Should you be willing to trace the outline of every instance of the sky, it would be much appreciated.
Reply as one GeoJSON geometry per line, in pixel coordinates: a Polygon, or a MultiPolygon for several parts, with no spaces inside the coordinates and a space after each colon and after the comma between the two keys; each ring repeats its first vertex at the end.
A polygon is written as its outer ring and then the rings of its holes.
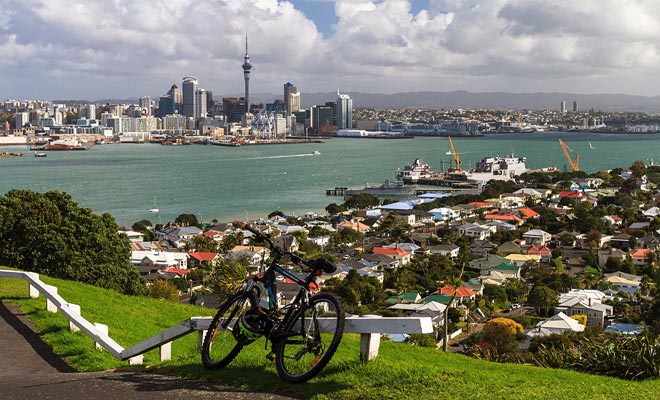
{"type": "Polygon", "coordinates": [[[620,93],[651,96],[660,95],[660,3],[656,0],[206,0],[0,0],[0,99],[92,99],[160,96],[185,76],[197,76],[200,86],[219,96],[243,92],[242,68],[246,31],[249,38],[249,55],[253,66],[250,83],[252,93],[281,93],[283,83],[292,82],[304,94],[331,91],[381,93],[466,90],[473,92],[515,92],[620,93]]]}

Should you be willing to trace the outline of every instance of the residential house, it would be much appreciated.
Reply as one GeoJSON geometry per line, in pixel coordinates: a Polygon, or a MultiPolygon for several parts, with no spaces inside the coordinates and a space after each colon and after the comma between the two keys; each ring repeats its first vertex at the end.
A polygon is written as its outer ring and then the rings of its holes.
{"type": "Polygon", "coordinates": [[[549,262],[551,258],[552,252],[549,247],[543,246],[534,246],[534,245],[527,248],[527,254],[530,255],[539,256],[541,262],[549,262]]]}
{"type": "Polygon", "coordinates": [[[395,258],[388,255],[380,254],[362,254],[361,259],[375,264],[387,269],[398,269],[401,265],[400,261],[395,258]]]}
{"type": "Polygon", "coordinates": [[[486,257],[486,254],[493,253],[497,246],[489,241],[484,241],[476,240],[471,243],[470,247],[470,251],[481,256],[482,257],[486,257]]]}
{"type": "Polygon", "coordinates": [[[386,255],[391,257],[399,261],[402,266],[408,264],[411,260],[411,253],[397,246],[393,248],[389,247],[374,247],[372,250],[374,255],[386,255]]]}
{"type": "Polygon", "coordinates": [[[225,258],[232,261],[237,261],[243,258],[246,259],[249,264],[260,264],[266,260],[270,257],[270,249],[266,247],[258,246],[251,246],[239,245],[231,249],[227,254],[225,258]]]}
{"type": "Polygon", "coordinates": [[[653,253],[653,250],[648,248],[638,248],[630,251],[630,255],[632,259],[634,265],[641,266],[648,265],[649,255],[653,253]]]}
{"type": "Polygon", "coordinates": [[[498,247],[498,254],[502,255],[507,256],[511,254],[516,254],[521,252],[522,251],[520,245],[514,242],[510,241],[504,243],[498,247]]]}
{"type": "Polygon", "coordinates": [[[484,240],[491,236],[490,235],[496,231],[496,227],[490,227],[484,226],[474,223],[466,223],[458,226],[458,234],[462,236],[466,236],[473,240],[484,240]]]}
{"type": "Polygon", "coordinates": [[[609,243],[610,247],[616,248],[625,251],[629,251],[630,247],[631,239],[634,237],[628,234],[622,233],[611,237],[609,243]]]}
{"type": "Polygon", "coordinates": [[[327,235],[323,236],[315,237],[308,237],[307,240],[319,246],[325,246],[329,245],[331,240],[331,236],[327,235]]]}
{"type": "Polygon", "coordinates": [[[502,263],[508,263],[508,260],[506,258],[493,254],[489,254],[484,257],[477,259],[469,261],[469,268],[478,270],[482,270],[490,268],[498,265],[502,263]]]}
{"type": "Polygon", "coordinates": [[[524,204],[528,196],[526,194],[518,193],[504,193],[499,196],[500,200],[504,201],[503,207],[508,208],[513,208],[520,207],[524,206],[524,204]]]}
{"type": "Polygon", "coordinates": [[[545,320],[538,323],[535,328],[528,330],[525,334],[530,337],[541,336],[546,336],[554,334],[563,334],[569,332],[584,332],[585,327],[576,320],[568,316],[562,312],[560,312],[555,315],[545,320]]]}
{"type": "Polygon", "coordinates": [[[384,247],[394,248],[398,248],[402,249],[411,254],[415,254],[418,250],[422,249],[421,247],[414,243],[392,243],[384,247]]]}
{"type": "Polygon", "coordinates": [[[172,268],[176,270],[186,270],[188,267],[188,257],[186,253],[162,251],[131,251],[131,264],[136,266],[142,275],[146,275],[151,273],[155,273],[172,268]]]}
{"type": "Polygon", "coordinates": [[[386,301],[387,303],[404,304],[418,304],[422,302],[422,298],[418,292],[404,292],[403,294],[392,297],[386,301]]]}
{"type": "Polygon", "coordinates": [[[204,237],[219,243],[223,241],[227,235],[223,232],[222,232],[215,230],[211,230],[201,233],[204,237]]]}
{"type": "Polygon", "coordinates": [[[447,307],[445,304],[438,302],[432,301],[427,303],[398,303],[388,307],[390,309],[404,311],[407,316],[425,317],[423,316],[431,317],[432,321],[434,327],[438,328],[444,325],[444,313],[447,307]]]}
{"type": "Polygon", "coordinates": [[[164,240],[170,243],[177,248],[183,248],[194,237],[201,235],[203,231],[199,228],[195,226],[188,226],[170,225],[155,233],[159,240],[164,240]]]}
{"type": "Polygon", "coordinates": [[[603,179],[599,178],[591,177],[585,178],[574,178],[570,181],[575,184],[571,186],[571,189],[576,190],[596,189],[600,187],[603,183],[603,179]]]}
{"type": "Polygon", "coordinates": [[[189,263],[191,268],[195,267],[206,266],[210,266],[214,262],[222,258],[220,254],[213,252],[187,252],[189,263]]]}
{"type": "Polygon", "coordinates": [[[486,276],[491,275],[492,271],[499,273],[503,279],[515,279],[519,280],[521,275],[521,270],[520,266],[511,263],[506,260],[506,261],[494,266],[487,267],[482,270],[482,276],[486,276]]]}
{"type": "Polygon", "coordinates": [[[296,237],[292,235],[288,234],[283,234],[278,237],[274,240],[274,244],[278,247],[288,252],[296,253],[299,250],[300,244],[296,237]]]}
{"type": "Polygon", "coordinates": [[[507,213],[495,213],[484,215],[484,219],[488,221],[495,221],[504,222],[515,226],[519,226],[525,221],[521,218],[511,212],[507,213]]]}
{"type": "Polygon", "coordinates": [[[614,227],[620,227],[623,221],[624,220],[620,217],[616,215],[608,215],[601,218],[608,223],[614,227]]]}
{"type": "Polygon", "coordinates": [[[295,232],[302,232],[306,234],[310,232],[305,228],[301,226],[296,225],[292,225],[274,224],[273,227],[280,231],[283,235],[287,235],[292,233],[295,232]]]}
{"type": "Polygon", "coordinates": [[[522,237],[527,245],[532,245],[543,246],[547,244],[551,240],[552,236],[551,234],[540,229],[531,229],[523,234],[522,237]]]}
{"type": "Polygon", "coordinates": [[[454,244],[443,244],[441,245],[430,246],[426,248],[431,254],[439,254],[446,257],[453,258],[457,258],[459,254],[460,247],[454,244]]]}
{"type": "Polygon", "coordinates": [[[633,294],[638,292],[641,285],[642,277],[640,276],[629,274],[623,272],[617,271],[609,274],[605,274],[605,280],[617,289],[617,291],[620,291],[633,294]]]}
{"type": "Polygon", "coordinates": [[[436,208],[429,211],[433,216],[436,220],[443,221],[456,220],[460,217],[460,213],[450,208],[444,207],[439,207],[441,208],[436,208]]]}
{"type": "Polygon", "coordinates": [[[604,266],[607,262],[610,257],[620,260],[622,262],[626,260],[628,253],[619,249],[611,247],[604,249],[598,249],[598,259],[599,265],[604,266]]]}
{"type": "Polygon", "coordinates": [[[603,292],[596,290],[573,289],[569,292],[560,294],[559,303],[555,308],[555,312],[562,312],[570,316],[580,314],[587,315],[588,320],[587,325],[605,327],[607,321],[613,317],[613,307],[610,305],[606,305],[601,302],[606,296],[603,292]]]}
{"type": "Polygon", "coordinates": [[[541,188],[529,188],[525,187],[518,190],[513,193],[518,194],[524,194],[535,199],[539,199],[547,197],[551,192],[550,190],[541,188]]]}
{"type": "Polygon", "coordinates": [[[659,237],[646,235],[637,239],[638,245],[644,248],[648,248],[653,250],[657,250],[660,249],[660,239],[659,237]]]}
{"type": "Polygon", "coordinates": [[[353,220],[349,221],[346,221],[342,222],[337,225],[337,230],[340,231],[346,229],[351,229],[360,232],[366,233],[371,231],[370,227],[360,222],[353,220]]]}
{"type": "Polygon", "coordinates": [[[121,235],[122,234],[123,234],[127,236],[130,242],[140,242],[144,241],[144,235],[143,233],[131,230],[123,231],[121,230],[117,232],[121,235]]]}
{"type": "Polygon", "coordinates": [[[431,295],[435,295],[440,294],[448,296],[454,296],[454,293],[456,293],[456,298],[460,304],[468,303],[474,301],[477,292],[472,291],[472,290],[462,286],[457,289],[450,285],[447,285],[432,293],[431,295]]]}
{"type": "Polygon", "coordinates": [[[510,263],[515,265],[521,267],[526,263],[531,261],[536,263],[540,262],[540,256],[532,254],[510,254],[505,257],[510,263]]]}

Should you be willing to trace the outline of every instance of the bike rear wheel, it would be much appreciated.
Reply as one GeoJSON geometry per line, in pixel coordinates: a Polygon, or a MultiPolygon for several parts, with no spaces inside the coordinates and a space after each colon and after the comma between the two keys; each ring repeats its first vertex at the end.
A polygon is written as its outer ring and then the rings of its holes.
{"type": "Polygon", "coordinates": [[[233,330],[238,329],[238,321],[245,311],[258,306],[258,302],[254,294],[239,293],[226,301],[220,306],[204,338],[202,350],[202,360],[205,367],[211,369],[217,369],[222,368],[229,364],[238,354],[246,343],[242,343],[237,340],[233,330]]]}
{"type": "Polygon", "coordinates": [[[341,340],[344,329],[344,311],[337,298],[329,293],[321,293],[311,297],[309,305],[299,311],[287,322],[284,331],[276,346],[276,365],[279,376],[286,381],[294,383],[304,382],[314,377],[323,369],[333,356],[341,340]]]}

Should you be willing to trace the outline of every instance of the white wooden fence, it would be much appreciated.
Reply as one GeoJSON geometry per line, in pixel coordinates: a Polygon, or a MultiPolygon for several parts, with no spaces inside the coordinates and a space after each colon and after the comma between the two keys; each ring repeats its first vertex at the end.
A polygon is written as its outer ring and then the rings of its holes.
{"type": "MultiPolygon", "coordinates": [[[[81,309],[79,305],[68,303],[58,294],[55,286],[48,285],[41,281],[37,273],[9,270],[0,270],[0,277],[14,278],[26,280],[29,285],[29,295],[33,298],[38,298],[41,292],[46,298],[46,306],[48,311],[55,313],[59,311],[69,320],[70,330],[75,331],[80,330],[93,339],[97,347],[105,349],[120,360],[129,360],[130,364],[141,364],[143,360],[143,354],[148,351],[160,347],[160,361],[171,360],[171,347],[172,341],[193,332],[198,332],[198,346],[201,350],[203,339],[212,319],[211,317],[192,317],[157,334],[127,349],[124,348],[108,336],[108,327],[103,324],[90,322],[81,316],[81,309]]],[[[346,320],[344,333],[357,333],[361,334],[360,357],[362,361],[371,361],[377,356],[380,342],[381,333],[433,333],[432,321],[430,317],[403,317],[387,318],[376,316],[348,316],[346,320]]]]}

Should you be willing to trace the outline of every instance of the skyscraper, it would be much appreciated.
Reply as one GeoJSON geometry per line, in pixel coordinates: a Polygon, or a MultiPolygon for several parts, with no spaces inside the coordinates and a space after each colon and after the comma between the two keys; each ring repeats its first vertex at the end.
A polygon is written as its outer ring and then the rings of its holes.
{"type": "Polygon", "coordinates": [[[179,89],[177,85],[173,84],[170,89],[167,93],[170,97],[171,96],[175,104],[175,109],[180,113],[182,113],[183,94],[181,89],[179,89]]]}
{"type": "Polygon", "coordinates": [[[340,129],[352,129],[352,100],[349,95],[345,94],[340,94],[338,90],[337,94],[338,94],[336,106],[337,128],[340,129]]]}
{"type": "Polygon", "coordinates": [[[183,91],[183,116],[190,117],[195,119],[197,118],[195,114],[196,108],[196,99],[198,86],[198,82],[197,78],[188,76],[183,78],[182,93],[183,91]]]}
{"type": "Polygon", "coordinates": [[[196,101],[195,119],[202,118],[207,116],[207,91],[201,88],[197,90],[196,95],[197,96],[196,101]]]}
{"type": "Polygon", "coordinates": [[[577,100],[574,100],[573,103],[573,107],[572,111],[574,112],[578,112],[578,104],[577,100]]]}
{"type": "Polygon", "coordinates": [[[146,115],[149,116],[151,115],[151,98],[148,96],[144,96],[139,99],[140,107],[144,109],[146,111],[146,115]]]}
{"type": "Polygon", "coordinates": [[[561,101],[560,107],[560,111],[562,114],[567,112],[566,106],[566,102],[565,101],[561,101]]]}
{"type": "Polygon", "coordinates": [[[246,116],[245,120],[247,121],[247,115],[249,112],[250,105],[249,104],[249,85],[250,71],[252,67],[249,57],[248,52],[248,39],[246,34],[245,50],[244,62],[242,66],[244,74],[245,88],[245,116],[246,116]]]}
{"type": "Polygon", "coordinates": [[[285,105],[286,115],[289,115],[299,110],[300,110],[300,94],[295,86],[292,83],[288,82],[284,85],[284,99],[285,105]]]}

